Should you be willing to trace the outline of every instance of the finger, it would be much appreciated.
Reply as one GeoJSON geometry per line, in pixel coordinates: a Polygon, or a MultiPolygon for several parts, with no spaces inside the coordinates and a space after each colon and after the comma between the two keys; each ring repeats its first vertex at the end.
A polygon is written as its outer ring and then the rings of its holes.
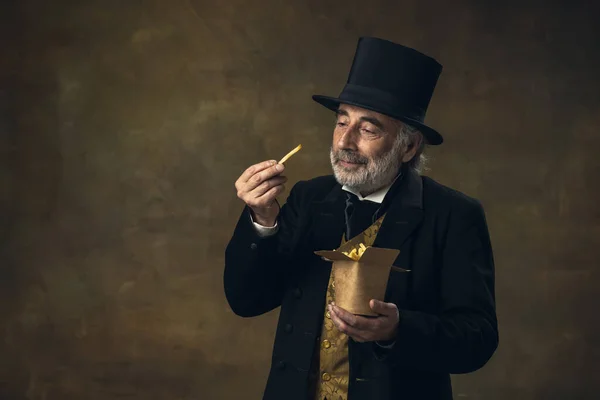
{"type": "Polygon", "coordinates": [[[268,160],[257,164],[255,164],[247,168],[242,174],[238,180],[242,183],[246,183],[252,176],[261,171],[267,168],[275,165],[277,161],[275,160],[268,160]]]}
{"type": "Polygon", "coordinates": [[[345,310],[340,307],[334,305],[332,308],[334,313],[342,320],[348,325],[362,330],[367,330],[372,328],[371,324],[369,319],[359,316],[353,314],[345,310]]]}
{"type": "Polygon", "coordinates": [[[264,194],[257,198],[247,202],[250,207],[261,208],[270,208],[277,196],[285,190],[285,185],[279,185],[272,188],[264,194]]]}
{"type": "Polygon", "coordinates": [[[369,333],[367,333],[348,325],[347,323],[340,319],[338,315],[333,312],[330,312],[331,318],[334,324],[339,331],[351,337],[356,341],[361,342],[368,341],[368,338],[364,335],[369,333]]]}
{"type": "Polygon", "coordinates": [[[331,304],[330,308],[330,312],[335,315],[348,326],[354,326],[356,317],[352,314],[348,312],[340,307],[331,304]]]}
{"type": "Polygon", "coordinates": [[[283,164],[277,164],[262,170],[251,176],[244,186],[245,191],[249,192],[253,190],[265,181],[266,181],[276,176],[281,174],[285,168],[283,164]]]}
{"type": "Polygon", "coordinates": [[[375,318],[367,318],[360,316],[355,315],[339,307],[334,305],[332,309],[336,316],[338,317],[348,325],[358,330],[365,331],[373,331],[379,329],[379,321],[375,318]]]}
{"type": "Polygon", "coordinates": [[[249,195],[255,198],[257,198],[261,196],[267,192],[272,188],[281,185],[286,182],[287,182],[288,178],[284,176],[276,176],[263,182],[250,192],[249,191],[249,195]]]}
{"type": "Polygon", "coordinates": [[[390,317],[392,317],[396,315],[398,311],[397,306],[393,303],[388,303],[384,302],[374,299],[370,300],[370,306],[371,310],[378,314],[390,317]]]}

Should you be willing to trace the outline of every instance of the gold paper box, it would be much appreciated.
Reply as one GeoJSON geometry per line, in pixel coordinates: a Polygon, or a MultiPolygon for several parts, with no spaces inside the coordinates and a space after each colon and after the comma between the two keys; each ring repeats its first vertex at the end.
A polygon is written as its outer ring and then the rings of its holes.
{"type": "Polygon", "coordinates": [[[400,252],[396,249],[369,247],[365,250],[359,260],[354,260],[342,252],[348,253],[361,244],[362,234],[340,246],[337,250],[329,251],[324,250],[314,252],[326,260],[333,262],[332,271],[335,284],[335,303],[340,307],[354,314],[368,316],[378,316],[370,308],[369,303],[371,299],[384,300],[389,274],[392,268],[399,271],[407,272],[409,271],[392,265],[400,252]]]}

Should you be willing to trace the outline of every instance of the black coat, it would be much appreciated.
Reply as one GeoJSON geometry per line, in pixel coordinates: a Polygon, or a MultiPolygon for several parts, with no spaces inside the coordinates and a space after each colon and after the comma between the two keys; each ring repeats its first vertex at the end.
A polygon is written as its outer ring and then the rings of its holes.
{"type": "MultiPolygon", "coordinates": [[[[400,311],[400,322],[393,350],[380,349],[375,343],[349,342],[350,375],[349,400],[375,400],[452,399],[450,374],[468,373],[481,368],[491,357],[498,345],[498,333],[495,309],[494,266],[491,246],[483,208],[478,201],[427,178],[410,172],[403,181],[381,227],[374,246],[401,249],[394,264],[412,272],[391,271],[385,301],[396,303],[400,311]]],[[[257,316],[281,306],[269,376],[264,395],[265,400],[306,400],[308,373],[314,348],[318,343],[331,264],[314,255],[314,250],[336,249],[344,231],[344,196],[340,186],[331,175],[296,183],[278,217],[279,231],[275,236],[260,238],[252,225],[248,208],[244,210],[226,250],[224,280],[226,298],[235,314],[245,317],[257,316]]]]}

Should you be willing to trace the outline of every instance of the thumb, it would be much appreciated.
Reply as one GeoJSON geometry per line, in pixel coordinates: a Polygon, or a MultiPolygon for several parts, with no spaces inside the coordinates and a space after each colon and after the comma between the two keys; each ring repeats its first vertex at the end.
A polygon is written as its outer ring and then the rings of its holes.
{"type": "Polygon", "coordinates": [[[393,303],[388,303],[384,302],[374,299],[370,300],[370,307],[375,313],[387,316],[395,316],[398,311],[397,306],[393,303]]]}

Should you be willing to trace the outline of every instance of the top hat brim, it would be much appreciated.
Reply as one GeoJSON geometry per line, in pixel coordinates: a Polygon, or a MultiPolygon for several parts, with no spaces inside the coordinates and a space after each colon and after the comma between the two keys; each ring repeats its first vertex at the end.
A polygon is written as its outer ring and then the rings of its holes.
{"type": "Polygon", "coordinates": [[[432,128],[419,121],[401,114],[379,109],[378,108],[361,101],[353,100],[345,100],[333,97],[321,95],[312,95],[313,100],[329,109],[333,111],[337,111],[340,104],[346,104],[366,109],[380,113],[399,120],[417,128],[424,135],[426,142],[430,145],[439,145],[443,143],[443,139],[442,135],[432,128]]]}

